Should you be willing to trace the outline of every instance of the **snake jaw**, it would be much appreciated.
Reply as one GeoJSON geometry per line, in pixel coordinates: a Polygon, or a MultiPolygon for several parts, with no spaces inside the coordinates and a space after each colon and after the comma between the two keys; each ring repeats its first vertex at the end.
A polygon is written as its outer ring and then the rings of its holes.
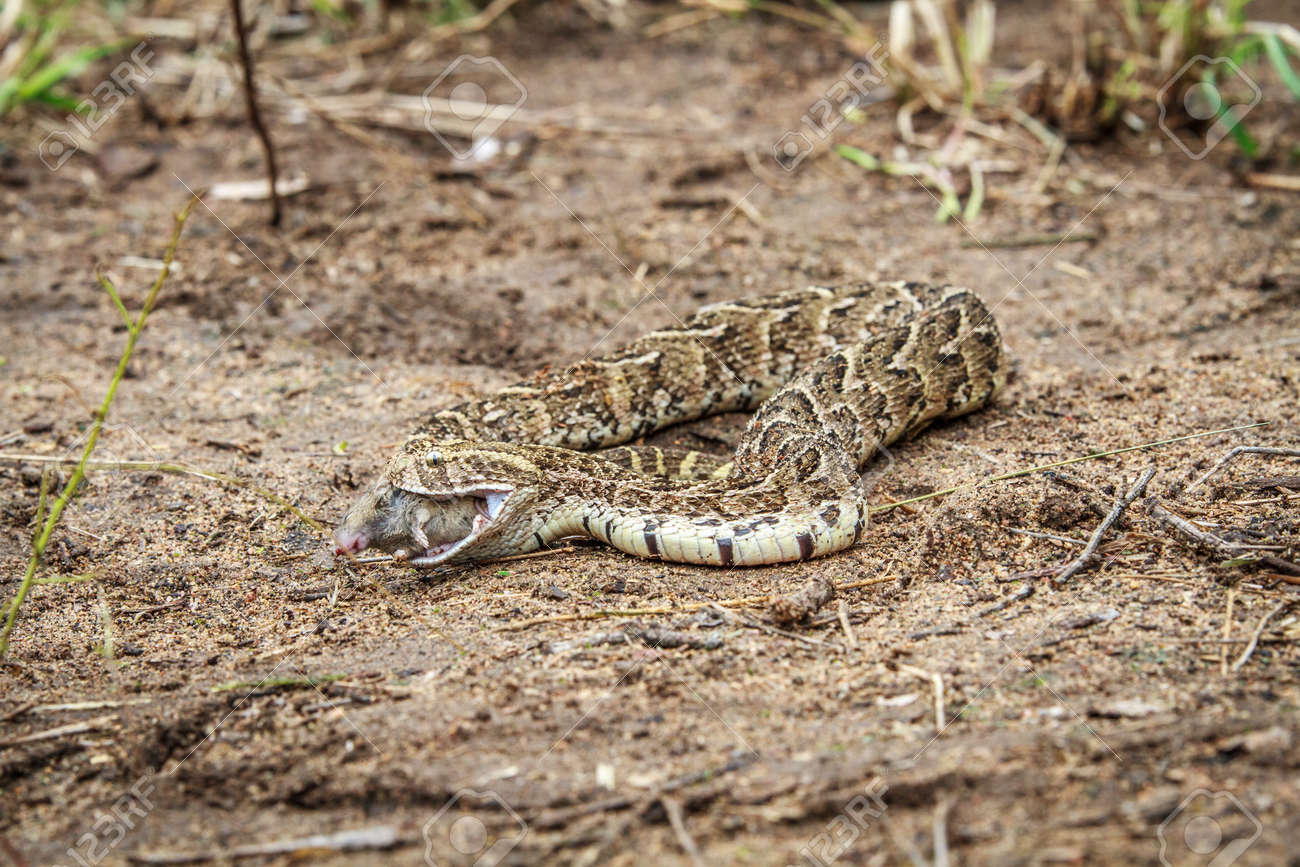
{"type": "Polygon", "coordinates": [[[377,549],[391,553],[395,559],[402,560],[423,557],[443,544],[458,542],[470,534],[476,512],[471,496],[439,496],[423,492],[411,492],[381,479],[357,500],[334,532],[335,556],[350,556],[367,549],[377,549]]]}
{"type": "Polygon", "coordinates": [[[395,560],[418,566],[433,566],[445,563],[472,543],[478,543],[505,513],[515,491],[496,488],[488,489],[473,488],[443,492],[421,487],[412,489],[381,482],[360,498],[334,533],[336,556],[352,555],[368,548],[376,548],[389,552],[395,560]]]}
{"type": "MultiPolygon", "coordinates": [[[[506,490],[474,490],[456,494],[456,499],[472,498],[474,514],[468,533],[464,537],[454,541],[429,544],[422,527],[416,526],[411,527],[412,536],[425,550],[425,555],[405,558],[410,565],[421,567],[431,567],[451,562],[463,549],[480,540],[486,530],[494,526],[494,521],[501,516],[513,492],[506,490]]],[[[435,495],[407,491],[414,496],[430,497],[435,495]]]]}

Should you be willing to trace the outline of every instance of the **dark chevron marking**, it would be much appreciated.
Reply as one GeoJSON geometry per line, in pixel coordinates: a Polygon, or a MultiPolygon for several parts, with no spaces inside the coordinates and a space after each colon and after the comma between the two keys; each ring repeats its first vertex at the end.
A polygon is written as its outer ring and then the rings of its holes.
{"type": "Polygon", "coordinates": [[[810,534],[806,532],[801,532],[795,536],[800,552],[800,559],[805,561],[811,558],[813,551],[813,540],[810,534]]]}
{"type": "Polygon", "coordinates": [[[734,566],[733,543],[731,539],[718,538],[716,541],[721,558],[721,565],[726,566],[734,566]]]}

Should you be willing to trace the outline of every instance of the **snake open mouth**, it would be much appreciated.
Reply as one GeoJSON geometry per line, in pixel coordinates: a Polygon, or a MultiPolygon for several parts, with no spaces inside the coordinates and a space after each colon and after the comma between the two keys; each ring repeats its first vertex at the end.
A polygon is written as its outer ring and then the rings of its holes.
{"type": "Polygon", "coordinates": [[[411,551],[394,551],[394,557],[418,566],[429,565],[444,562],[460,549],[480,536],[502,512],[511,492],[485,489],[464,495],[422,497],[431,502],[411,512],[411,520],[408,528],[411,540],[425,552],[421,555],[411,551]],[[470,518],[466,532],[465,518],[470,518]],[[465,511],[472,508],[472,517],[465,511]]]}

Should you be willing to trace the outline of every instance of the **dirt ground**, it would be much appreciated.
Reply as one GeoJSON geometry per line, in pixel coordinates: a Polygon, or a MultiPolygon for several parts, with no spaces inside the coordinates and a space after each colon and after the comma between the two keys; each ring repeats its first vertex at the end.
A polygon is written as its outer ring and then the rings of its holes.
{"type": "MultiPolygon", "coordinates": [[[[1296,459],[1244,454],[1199,486],[1191,484],[1235,445],[1300,447],[1300,219],[1295,194],[1247,187],[1231,141],[1193,161],[1155,129],[1073,146],[1040,192],[1033,189],[1047,153],[1013,123],[1004,141],[965,136],[1008,170],[990,174],[984,211],[969,225],[935,222],[936,199],[914,179],[867,172],[836,156],[828,140],[787,173],[769,152],[854,61],[837,40],[773,18],[718,18],[654,37],[596,22],[580,7],[539,6],[487,32],[436,46],[286,39],[261,45],[264,74],[339,94],[378,82],[416,97],[457,55],[494,56],[526,90],[526,120],[501,127],[506,153],[464,170],[429,132],[335,122],[267,98],[283,174],[308,178],[273,230],[265,202],[206,197],[186,227],[178,262],[121,387],[97,459],[176,462],[249,480],[331,526],[422,413],[621,343],[711,301],[795,286],[879,277],[948,281],[975,287],[995,310],[1018,370],[995,407],[926,433],[871,467],[876,505],[1102,450],[1258,422],[1267,424],[1036,473],[877,513],[861,545],[818,562],[731,571],[640,561],[597,546],[429,576],[385,563],[347,570],[331,562],[324,537],[257,491],[162,471],[94,472],[58,528],[45,574],[95,574],[92,582],[37,587],[24,606],[0,675],[0,864],[164,863],[182,853],[244,863],[898,864],[1300,863],[1300,653],[1296,578],[1284,573],[1300,552],[1296,459]],[[774,631],[761,596],[791,592],[816,575],[856,584],[805,624],[774,631]],[[1042,577],[1071,558],[1145,467],[1155,478],[1102,541],[1100,560],[1060,588],[1042,577]],[[1157,516],[1162,508],[1241,546],[1249,562],[1200,547],[1157,516]],[[641,642],[627,626],[676,630],[697,647],[641,642]],[[1004,247],[999,240],[1070,231],[1067,243],[1004,247]],[[316,849],[299,838],[347,833],[316,849]]],[[[0,166],[4,250],[0,257],[0,453],[75,456],[127,335],[93,273],[99,264],[138,306],[187,189],[261,177],[261,152],[234,89],[215,86],[216,109],[161,126],[186,88],[163,73],[55,172],[41,164],[38,131],[10,130],[0,166]]],[[[0,461],[0,590],[12,597],[28,559],[41,464],[0,461]]],[[[1000,66],[1021,67],[1051,44],[1056,18],[1012,3],[1001,9],[1000,66]]],[[[835,130],[833,139],[884,156],[924,157],[899,141],[890,102],[835,130]]],[[[1271,78],[1251,126],[1283,143],[1300,141],[1300,120],[1271,78]]],[[[724,451],[744,419],[699,422],[658,439],[724,451]]],[[[917,134],[943,146],[952,120],[917,115],[917,134]]],[[[160,40],[157,66],[188,47],[160,40]]],[[[633,7],[628,15],[653,23],[666,9],[633,7]]],[[[1259,4],[1253,14],[1284,18],[1285,4],[1259,4]]],[[[1292,171],[1282,145],[1270,171],[1292,171]]]]}

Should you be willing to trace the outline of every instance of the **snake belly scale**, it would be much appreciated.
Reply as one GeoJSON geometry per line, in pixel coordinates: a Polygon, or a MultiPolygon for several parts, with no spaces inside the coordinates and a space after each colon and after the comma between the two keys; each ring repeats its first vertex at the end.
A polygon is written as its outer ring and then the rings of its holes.
{"type": "Polygon", "coordinates": [[[528,380],[430,415],[398,450],[381,478],[358,499],[334,535],[339,554],[380,547],[419,567],[471,562],[530,552],[566,536],[590,536],[633,555],[679,562],[729,566],[806,560],[852,546],[867,528],[866,494],[858,471],[881,447],[913,435],[935,420],[954,418],[987,405],[1004,383],[1008,362],[995,321],[977,295],[963,288],[904,282],[876,282],[814,288],[706,306],[677,327],[651,333],[610,354],[528,380]],[[622,444],[683,421],[736,410],[755,410],[730,463],[696,453],[622,444]]]}

